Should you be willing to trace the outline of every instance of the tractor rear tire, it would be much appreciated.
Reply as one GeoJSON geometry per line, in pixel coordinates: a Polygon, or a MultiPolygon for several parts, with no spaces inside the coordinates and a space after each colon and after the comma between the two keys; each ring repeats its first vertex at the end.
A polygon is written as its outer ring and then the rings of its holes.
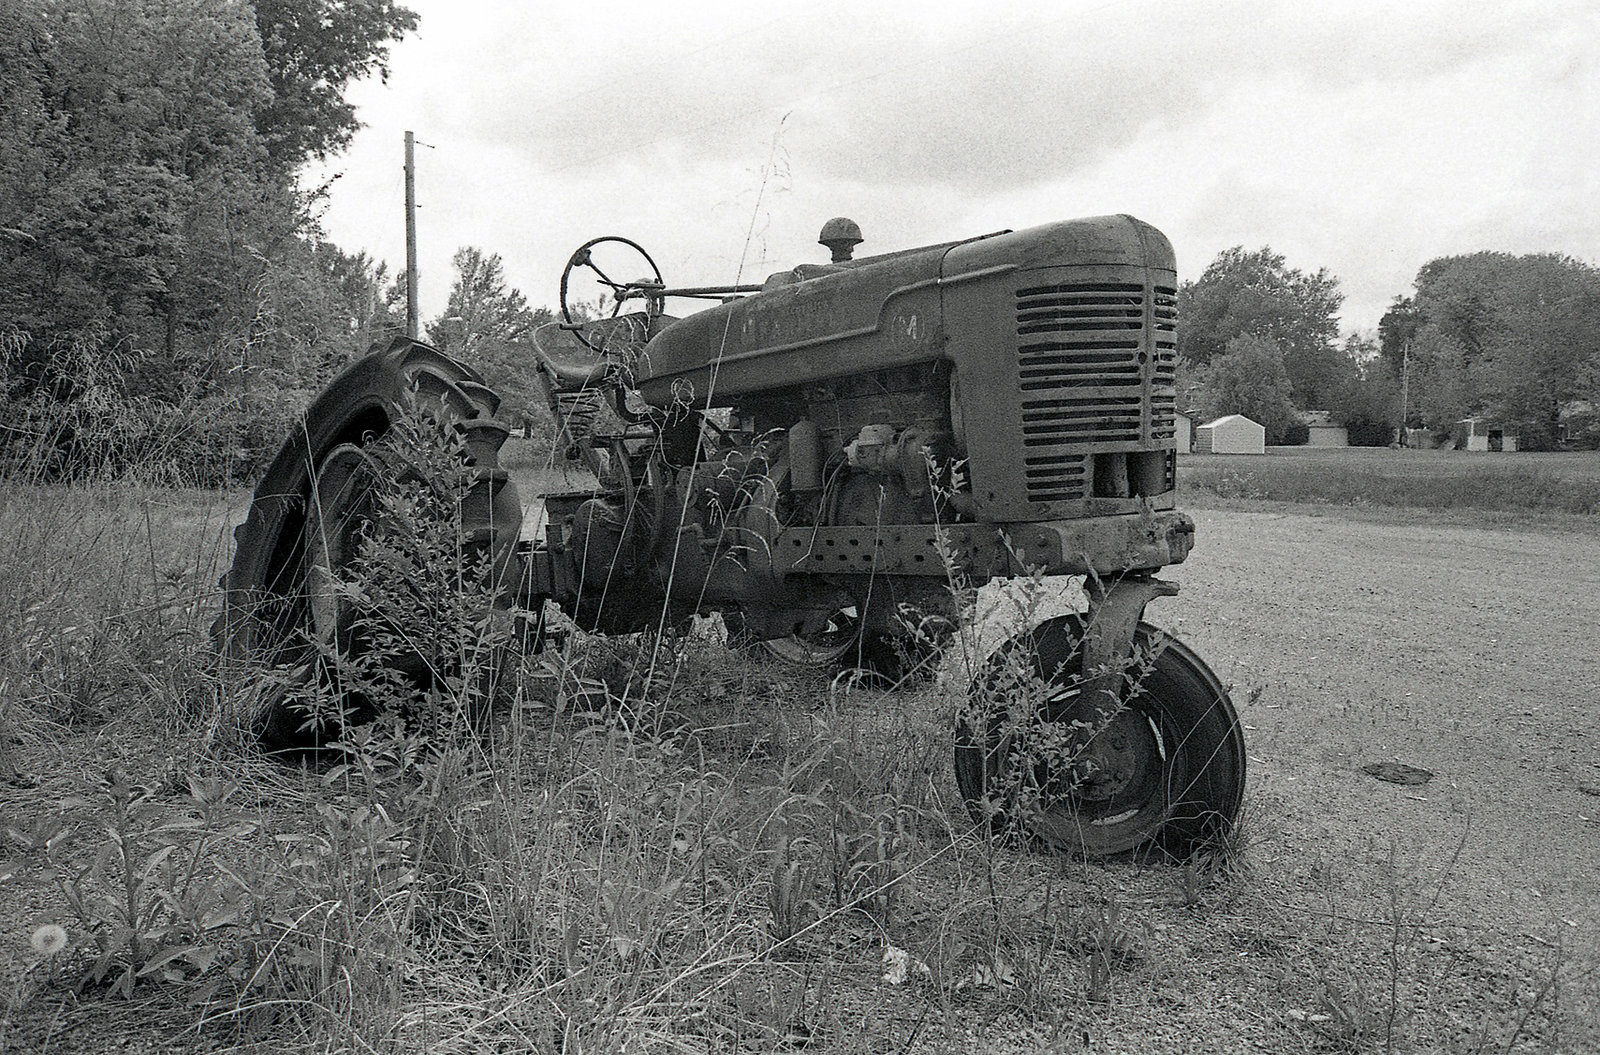
{"type": "MultiPolygon", "coordinates": [[[[327,517],[348,515],[341,509],[319,519],[311,514],[320,471],[383,438],[408,407],[451,425],[463,441],[466,461],[478,470],[461,504],[461,550],[467,554],[488,554],[495,584],[494,606],[509,610],[521,572],[516,546],[523,511],[514,485],[499,467],[499,451],[510,431],[494,417],[501,401],[477,372],[424,343],[400,337],[384,350],[359,360],[334,379],[307,409],[298,428],[287,439],[256,488],[246,520],[236,529],[232,569],[222,578],[223,610],[213,626],[213,640],[224,658],[273,675],[258,680],[264,688],[251,727],[267,749],[308,749],[340,734],[337,727],[316,726],[295,702],[298,690],[316,683],[326,664],[326,629],[320,646],[309,576],[315,557],[306,537],[311,530],[328,531],[327,517]]],[[[450,672],[432,671],[426,678],[448,677],[450,672]]]]}

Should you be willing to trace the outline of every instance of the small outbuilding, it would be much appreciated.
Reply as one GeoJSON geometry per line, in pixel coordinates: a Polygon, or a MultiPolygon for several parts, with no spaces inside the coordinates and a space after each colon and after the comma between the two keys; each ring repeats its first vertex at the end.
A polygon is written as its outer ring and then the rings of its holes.
{"type": "Polygon", "coordinates": [[[1175,437],[1176,449],[1178,453],[1191,453],[1194,448],[1194,430],[1193,419],[1187,414],[1183,412],[1177,412],[1175,419],[1175,437]]]}
{"type": "Polygon", "coordinates": [[[1556,440],[1561,444],[1576,446],[1586,449],[1592,449],[1600,439],[1600,404],[1591,400],[1573,400],[1562,403],[1559,408],[1556,440]]]}
{"type": "Polygon", "coordinates": [[[1194,450],[1198,453],[1233,454],[1265,454],[1265,430],[1264,426],[1240,414],[1231,414],[1197,427],[1194,450]]]}
{"type": "Polygon", "coordinates": [[[1402,444],[1406,447],[1417,449],[1432,450],[1441,448],[1442,441],[1438,433],[1426,428],[1407,428],[1403,430],[1402,444]]]}
{"type": "Polygon", "coordinates": [[[1307,445],[1315,447],[1343,447],[1349,445],[1348,428],[1331,421],[1331,411],[1321,410],[1305,410],[1301,416],[1308,430],[1307,445]]]}
{"type": "Polygon", "coordinates": [[[1453,434],[1456,449],[1483,452],[1513,452],[1518,450],[1518,433],[1516,427],[1494,419],[1479,417],[1471,417],[1458,422],[1453,434]]]}

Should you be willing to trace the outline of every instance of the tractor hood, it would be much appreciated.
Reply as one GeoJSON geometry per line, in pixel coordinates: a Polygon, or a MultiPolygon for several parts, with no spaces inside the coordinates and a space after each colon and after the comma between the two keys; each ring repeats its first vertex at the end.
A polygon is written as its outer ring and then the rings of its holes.
{"type": "Polygon", "coordinates": [[[1171,244],[1156,229],[1129,216],[1117,215],[1068,221],[828,265],[804,265],[770,276],[762,291],[673,322],[649,341],[634,376],[644,399],[657,406],[682,401],[699,408],[726,406],[745,395],[842,376],[945,358],[943,292],[951,287],[1020,270],[1073,265],[1126,265],[1172,268],[1171,244]]]}

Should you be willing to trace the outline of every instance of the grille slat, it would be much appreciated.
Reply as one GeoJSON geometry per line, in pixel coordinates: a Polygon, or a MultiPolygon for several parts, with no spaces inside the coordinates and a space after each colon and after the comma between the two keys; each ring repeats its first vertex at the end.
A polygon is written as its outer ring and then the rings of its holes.
{"type": "Polygon", "coordinates": [[[1071,501],[1083,497],[1087,489],[1087,456],[1082,454],[1037,452],[1028,450],[1024,455],[1024,475],[1026,490],[1031,502],[1071,501]]]}
{"type": "Polygon", "coordinates": [[[1040,388],[1049,389],[1054,384],[1063,387],[1113,387],[1140,384],[1141,378],[1137,372],[1105,369],[1076,370],[1062,366],[1041,366],[1018,372],[1024,391],[1036,390],[1040,388]]]}
{"type": "Polygon", "coordinates": [[[1042,342],[1032,342],[1019,346],[1018,353],[1025,360],[1051,357],[1060,353],[1072,353],[1071,362],[1136,363],[1139,341],[1077,340],[1058,340],[1042,342]]]}
{"type": "Polygon", "coordinates": [[[1090,418],[1064,420],[1058,416],[1053,419],[1038,419],[1024,422],[1023,431],[1024,436],[1065,436],[1081,433],[1116,434],[1125,438],[1131,433],[1137,434],[1141,423],[1138,411],[1130,414],[1102,415],[1090,418]]]}
{"type": "MultiPolygon", "coordinates": [[[[1082,282],[1021,288],[1016,292],[1019,300],[1033,297],[1053,295],[1079,295],[1121,293],[1142,296],[1144,287],[1139,283],[1098,282],[1082,282]]],[[[1170,287],[1156,287],[1161,290],[1171,292],[1170,287]]]]}

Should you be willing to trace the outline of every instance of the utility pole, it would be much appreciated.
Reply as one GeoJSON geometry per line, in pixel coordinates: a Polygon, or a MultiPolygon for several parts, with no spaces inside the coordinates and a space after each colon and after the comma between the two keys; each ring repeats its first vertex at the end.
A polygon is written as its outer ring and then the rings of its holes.
{"type": "Polygon", "coordinates": [[[1409,338],[1404,343],[1402,349],[1402,411],[1399,440],[1400,446],[1405,447],[1409,446],[1407,433],[1408,411],[1409,353],[1411,342],[1409,338]]]}
{"type": "Polygon", "coordinates": [[[418,287],[415,202],[414,137],[412,131],[406,131],[404,140],[405,150],[404,170],[405,178],[406,272],[407,319],[405,332],[409,338],[415,339],[419,336],[418,287]]]}

